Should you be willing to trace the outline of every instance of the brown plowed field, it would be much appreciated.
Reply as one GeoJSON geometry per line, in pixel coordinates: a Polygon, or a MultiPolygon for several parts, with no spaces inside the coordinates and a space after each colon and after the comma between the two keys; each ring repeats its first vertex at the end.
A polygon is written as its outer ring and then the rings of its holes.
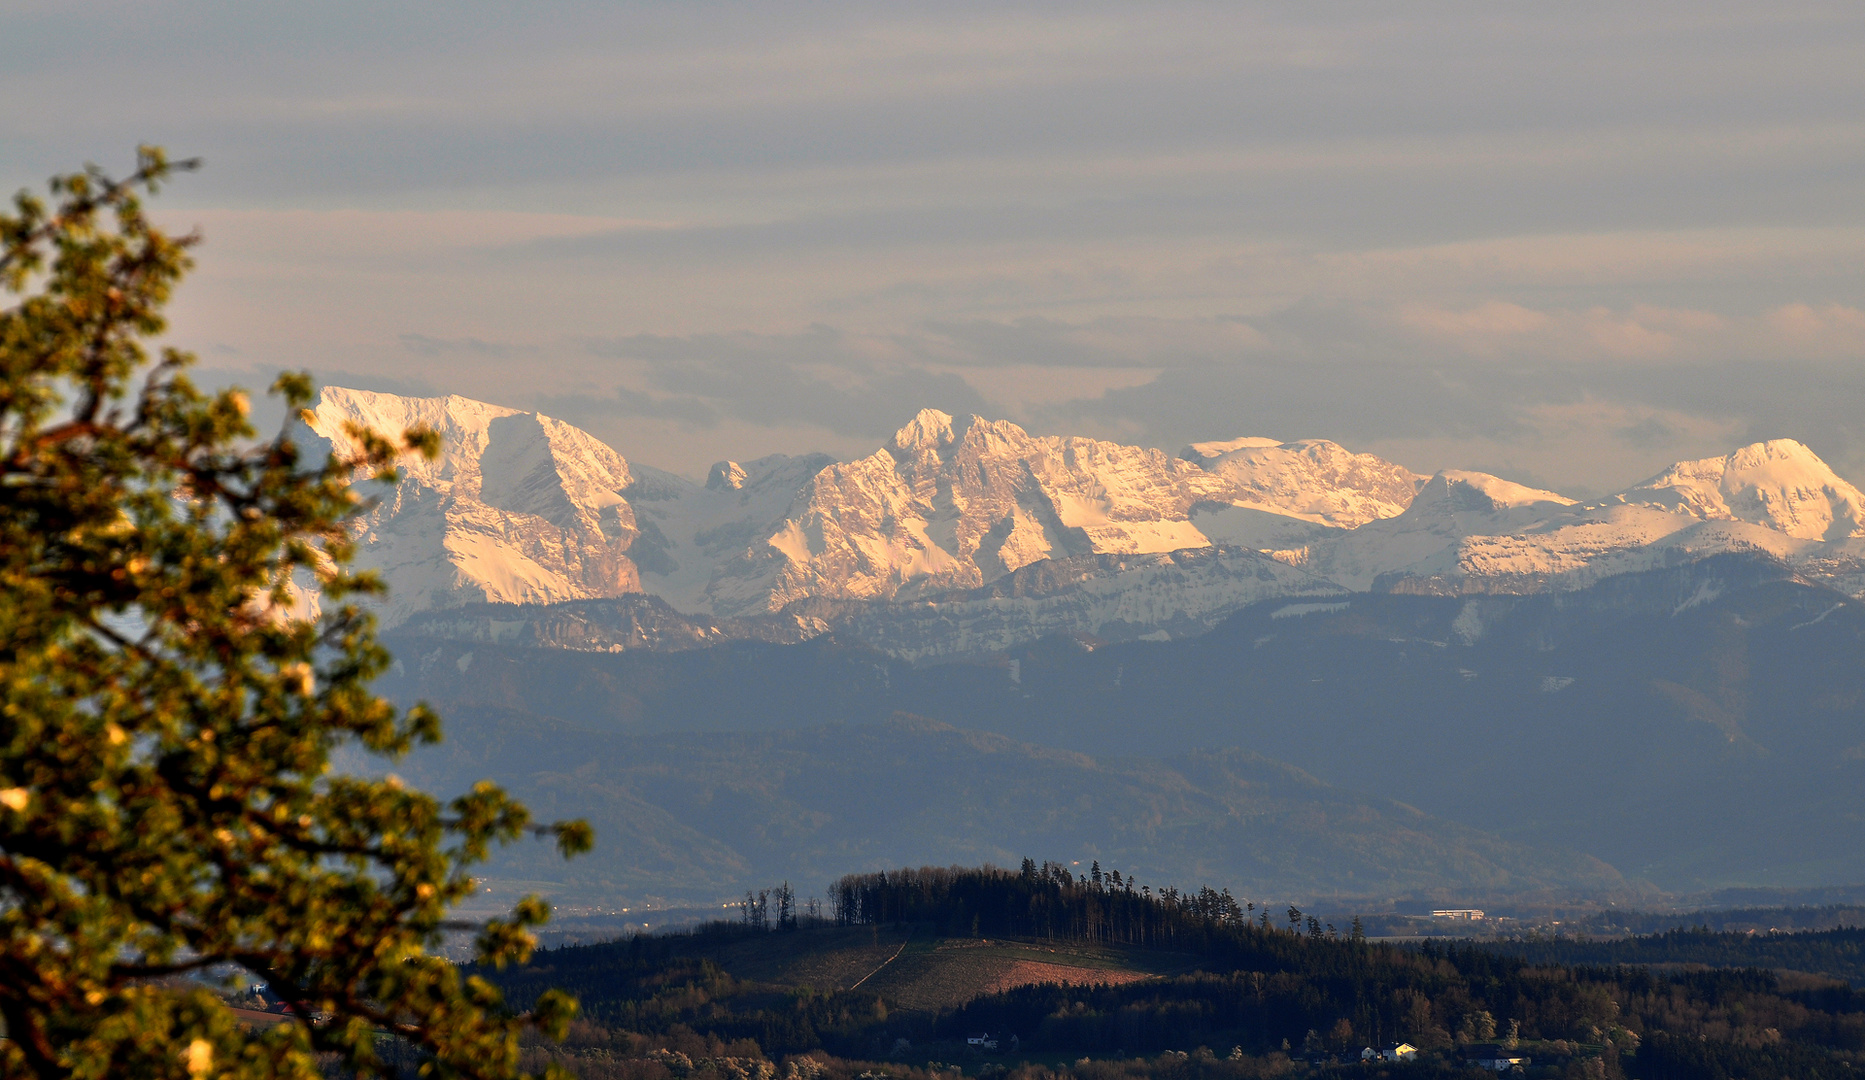
{"type": "Polygon", "coordinates": [[[1190,969],[1192,958],[1180,955],[1104,946],[997,940],[916,938],[909,942],[903,952],[861,987],[886,997],[889,1003],[909,1010],[933,1012],[963,1004],[981,995],[1036,983],[1059,982],[1080,986],[1123,984],[1190,969]]]}
{"type": "Polygon", "coordinates": [[[1118,985],[1145,980],[1154,976],[1138,971],[1091,968],[1024,960],[1018,960],[985,984],[982,993],[997,993],[1022,986],[1046,983],[1058,983],[1081,986],[1098,985],[1118,985]]]}

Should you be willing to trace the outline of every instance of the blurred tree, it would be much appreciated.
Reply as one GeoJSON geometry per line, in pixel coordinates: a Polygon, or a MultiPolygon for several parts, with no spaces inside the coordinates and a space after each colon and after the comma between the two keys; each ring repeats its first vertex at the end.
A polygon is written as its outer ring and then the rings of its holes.
{"type": "Polygon", "coordinates": [[[1478,1009],[1466,1013],[1459,1028],[1458,1036],[1459,1042],[1488,1042],[1496,1037],[1496,1025],[1492,1014],[1486,1010],[1478,1009]]]}
{"type": "MultiPolygon", "coordinates": [[[[518,1034],[527,1024],[560,1031],[576,1008],[567,996],[547,994],[530,1015],[513,1016],[492,986],[433,953],[490,846],[532,831],[553,834],[566,855],[589,847],[590,830],[578,821],[533,830],[525,809],[488,784],[446,805],[399,784],[329,774],[331,751],[347,744],[392,757],[439,738],[438,718],[421,706],[401,713],[368,690],[390,660],[355,598],[381,589],[371,576],[350,572],[345,520],[356,508],[349,484],[360,472],[389,478],[400,454],[437,450],[432,432],[354,433],[363,449],[355,459],[305,462],[287,435],[257,440],[242,392],[200,393],[183,374],[189,355],[145,350],[197,238],[166,236],[146,219],[138,195],[192,165],[144,147],[134,173],[119,181],[94,168],[52,180],[49,203],[23,191],[0,219],[0,285],[17,303],[0,312],[0,1018],[0,1073],[52,1077],[316,1077],[319,1054],[333,1054],[359,1075],[378,1073],[378,1033],[395,1033],[432,1056],[436,1076],[517,1076],[518,1034]],[[266,983],[300,1018],[259,1032],[243,1029],[203,981],[239,969],[266,983]],[[325,612],[319,620],[294,615],[293,574],[317,582],[325,612]]],[[[526,957],[548,908],[534,896],[478,930],[478,956],[499,965],[526,957]]],[[[296,413],[311,400],[308,376],[283,376],[273,388],[296,413]]]]}

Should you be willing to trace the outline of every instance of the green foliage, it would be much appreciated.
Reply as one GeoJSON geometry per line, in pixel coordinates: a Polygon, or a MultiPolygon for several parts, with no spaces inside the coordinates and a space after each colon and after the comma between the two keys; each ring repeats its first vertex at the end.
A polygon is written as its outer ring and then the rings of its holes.
{"type": "MultiPolygon", "coordinates": [[[[93,169],[53,180],[50,203],[23,192],[0,222],[0,283],[18,303],[0,314],[0,957],[0,1071],[37,1076],[316,1076],[321,1053],[364,1075],[377,1071],[377,1032],[390,1031],[431,1054],[436,1076],[515,1076],[523,1028],[561,1029],[576,1007],[566,996],[541,994],[529,1016],[512,1015],[495,988],[434,954],[451,906],[473,890],[469,867],[533,827],[525,809],[488,784],[446,805],[399,783],[328,775],[331,751],[348,742],[391,757],[439,738],[438,718],[421,706],[400,713],[368,689],[390,660],[355,600],[381,586],[349,569],[350,481],[361,472],[391,478],[399,454],[436,452],[433,432],[352,432],[363,449],[355,459],[305,462],[286,434],[258,441],[241,391],[205,395],[186,379],[187,354],[146,351],[197,238],[167,236],[148,222],[138,198],[181,168],[147,147],[126,180],[93,169]],[[195,976],[231,966],[251,973],[307,1019],[246,1031],[195,976]],[[317,579],[327,613],[318,621],[293,616],[293,575],[317,579]]],[[[488,965],[524,961],[548,908],[533,898],[481,930],[478,951],[488,965]]],[[[283,376],[273,388],[296,412],[310,400],[309,377],[283,376]]],[[[586,826],[548,826],[567,854],[589,846],[586,826]]]]}

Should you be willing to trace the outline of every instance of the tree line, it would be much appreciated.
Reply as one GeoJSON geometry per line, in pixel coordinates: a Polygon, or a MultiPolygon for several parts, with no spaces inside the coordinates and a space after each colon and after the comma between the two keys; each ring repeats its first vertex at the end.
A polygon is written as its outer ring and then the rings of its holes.
{"type": "Polygon", "coordinates": [[[1067,865],[1023,859],[1020,869],[933,867],[845,875],[829,887],[831,916],[839,926],[929,922],[944,934],[995,937],[1018,937],[1176,948],[1201,949],[1232,931],[1253,927],[1263,934],[1287,921],[1286,935],[1364,939],[1358,917],[1344,931],[1291,907],[1276,916],[1267,907],[1206,886],[1190,892],[1168,887],[1156,890],[1117,870],[1104,872],[1096,859],[1087,873],[1077,876],[1067,865]]]}
{"type": "Polygon", "coordinates": [[[1844,980],[1856,987],[1865,987],[1865,927],[1850,926],[1830,930],[1790,933],[1717,932],[1703,927],[1676,929],[1650,935],[1588,940],[1563,937],[1531,937],[1488,943],[1485,947],[1533,962],[1573,965],[1698,964],[1720,967],[1758,967],[1816,973],[1844,980]]]}

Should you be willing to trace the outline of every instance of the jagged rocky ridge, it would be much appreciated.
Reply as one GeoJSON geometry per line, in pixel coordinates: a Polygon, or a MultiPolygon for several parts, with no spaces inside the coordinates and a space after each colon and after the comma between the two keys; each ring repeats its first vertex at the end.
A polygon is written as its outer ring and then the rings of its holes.
{"type": "Polygon", "coordinates": [[[636,482],[624,458],[586,432],[551,418],[457,397],[423,399],[326,387],[307,419],[309,450],[352,452],[355,426],[393,435],[420,424],[440,432],[442,451],[432,462],[411,456],[401,464],[402,481],[386,490],[371,480],[358,484],[374,502],[355,522],[361,565],[381,571],[392,589],[380,614],[387,624],[398,624],[416,612],[492,598],[541,603],[639,592],[643,586],[632,554],[641,533],[624,492],[636,482]]]}
{"type": "Polygon", "coordinates": [[[478,604],[414,614],[401,628],[408,635],[487,644],[511,644],[617,652],[633,649],[674,651],[738,640],[793,644],[831,633],[910,661],[934,661],[990,655],[1051,634],[1069,634],[1085,640],[1167,639],[1197,636],[1249,603],[1281,597],[1331,599],[1345,591],[1250,549],[1216,546],[1137,556],[1089,555],[1043,560],[975,589],[949,592],[934,600],[897,601],[801,598],[775,613],[723,618],[682,614],[658,597],[644,595],[541,605],[478,604]]]}
{"type": "Polygon", "coordinates": [[[601,649],[688,647],[737,638],[787,642],[832,632],[912,660],[987,654],[1056,632],[1111,639],[1198,634],[1240,607],[1274,597],[1323,597],[1342,592],[1523,593],[1580,588],[1617,574],[1678,565],[1720,553],[1753,552],[1857,597],[1865,588],[1865,497],[1799,442],[1758,442],[1724,457],[1679,463],[1611,498],[1585,503],[1476,472],[1448,471],[1429,477],[1322,440],[1282,443],[1260,437],[1191,444],[1178,455],[1086,438],[1032,436],[1012,423],[923,411],[872,456],[846,463],[818,455],[717,463],[703,485],[629,463],[600,441],[559,420],[455,397],[421,399],[327,387],[307,422],[313,440],[337,447],[353,423],[393,432],[417,423],[439,428],[445,449],[438,461],[414,463],[357,523],[363,565],[380,568],[392,586],[383,621],[440,636],[601,649]]]}

